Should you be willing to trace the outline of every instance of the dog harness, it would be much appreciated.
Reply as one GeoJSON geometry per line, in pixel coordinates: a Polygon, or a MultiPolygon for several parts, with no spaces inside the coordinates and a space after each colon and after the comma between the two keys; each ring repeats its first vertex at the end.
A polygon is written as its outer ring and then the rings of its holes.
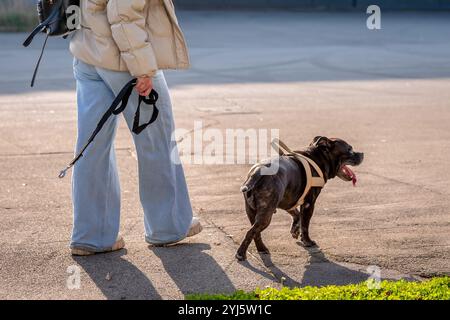
{"type": "Polygon", "coordinates": [[[272,147],[281,155],[290,156],[294,158],[300,162],[303,166],[305,170],[306,176],[306,185],[302,195],[300,197],[296,204],[290,209],[287,211],[293,210],[300,206],[302,206],[307,195],[313,187],[323,188],[325,184],[325,181],[323,173],[319,166],[311,159],[297,152],[292,151],[288,146],[279,139],[274,138],[271,143],[272,147]],[[312,172],[311,167],[316,171],[319,177],[312,176],[312,172]]]}

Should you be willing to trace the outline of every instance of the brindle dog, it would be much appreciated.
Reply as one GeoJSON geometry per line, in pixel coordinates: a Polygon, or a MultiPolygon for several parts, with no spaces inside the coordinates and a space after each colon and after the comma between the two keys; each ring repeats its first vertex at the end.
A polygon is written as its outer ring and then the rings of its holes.
{"type": "MultiPolygon", "coordinates": [[[[277,160],[279,168],[275,175],[261,175],[261,168],[257,169],[248,178],[240,190],[244,193],[246,213],[252,225],[236,254],[237,260],[245,260],[248,247],[253,239],[258,252],[268,254],[269,251],[263,242],[260,233],[268,227],[277,208],[286,210],[293,218],[291,234],[296,240],[301,235],[301,244],[307,247],[317,244],[309,236],[309,226],[317,198],[321,192],[321,188],[313,187],[306,196],[304,203],[300,208],[291,209],[297,202],[306,187],[306,173],[300,162],[293,157],[279,154],[280,156],[269,159],[261,163],[266,167],[276,165],[277,160]]],[[[346,166],[356,166],[362,163],[365,154],[354,151],[351,145],[340,139],[319,136],[314,138],[310,145],[303,151],[295,151],[312,159],[320,168],[324,175],[325,182],[337,176],[343,180],[356,182],[356,174],[346,166]]],[[[313,169],[313,175],[318,176],[313,169]]]]}

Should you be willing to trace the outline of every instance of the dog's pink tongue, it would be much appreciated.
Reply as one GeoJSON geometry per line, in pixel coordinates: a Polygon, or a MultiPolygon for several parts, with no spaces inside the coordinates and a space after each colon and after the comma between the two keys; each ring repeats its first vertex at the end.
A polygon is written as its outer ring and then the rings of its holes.
{"type": "Polygon", "coordinates": [[[352,178],[352,183],[355,188],[357,182],[357,178],[355,174],[352,172],[353,173],[352,178]]]}
{"type": "Polygon", "coordinates": [[[345,170],[349,177],[351,177],[353,185],[354,186],[356,186],[357,180],[356,174],[348,167],[346,166],[345,165],[343,169],[345,170]]]}

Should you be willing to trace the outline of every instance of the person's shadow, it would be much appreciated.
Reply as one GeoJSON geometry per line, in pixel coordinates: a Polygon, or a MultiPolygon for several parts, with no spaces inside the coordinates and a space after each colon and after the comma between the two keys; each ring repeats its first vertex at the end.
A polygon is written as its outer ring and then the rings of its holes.
{"type": "Polygon", "coordinates": [[[149,246],[149,248],[161,261],[167,273],[172,279],[180,290],[184,295],[198,293],[221,294],[232,293],[237,290],[221,266],[216,261],[216,260],[205,251],[211,249],[210,245],[199,243],[192,243],[190,244],[179,244],[167,247],[159,247],[149,246]]]}
{"type": "Polygon", "coordinates": [[[105,254],[99,254],[87,257],[72,257],[88,275],[99,289],[100,289],[107,299],[117,300],[130,299],[161,299],[161,297],[145,274],[141,272],[138,268],[128,261],[122,258],[127,252],[125,248],[119,251],[105,254]]]}

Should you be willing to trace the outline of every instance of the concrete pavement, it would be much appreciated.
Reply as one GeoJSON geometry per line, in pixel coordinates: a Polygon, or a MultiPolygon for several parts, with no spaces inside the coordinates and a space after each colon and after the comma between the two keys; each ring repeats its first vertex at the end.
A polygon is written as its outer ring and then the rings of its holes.
{"type": "Polygon", "coordinates": [[[179,15],[191,48],[193,67],[189,72],[166,72],[172,92],[177,127],[192,130],[196,120],[223,131],[228,128],[279,128],[282,139],[292,146],[305,146],[316,134],[342,137],[366,154],[365,162],[356,170],[360,182],[356,188],[339,180],[331,181],[320,197],[311,227],[311,236],[320,246],[310,250],[302,249],[289,234],[290,217],[280,210],[263,236],[272,253],[271,257],[259,257],[252,246],[248,263],[236,263],[234,253],[249,226],[239,188],[250,165],[185,165],[193,206],[205,225],[204,233],[171,248],[149,248],[143,241],[142,211],[138,200],[136,162],[130,135],[122,122],[116,141],[123,195],[122,233],[127,243],[127,251],[86,258],[73,258],[67,253],[71,224],[70,179],[60,180],[55,177],[71,157],[75,140],[76,118],[74,83],[71,73],[71,59],[64,40],[51,41],[34,90],[27,87],[39,49],[38,39],[31,49],[22,49],[19,44],[24,35],[0,34],[0,242],[0,298],[83,299],[181,298],[189,292],[231,292],[237,289],[251,290],[256,287],[288,285],[293,286],[354,283],[367,279],[367,266],[380,266],[382,278],[418,278],[450,273],[450,201],[448,160],[450,153],[450,90],[450,15],[446,13],[389,13],[383,15],[382,31],[366,30],[364,13],[310,13],[196,12],[182,11],[179,15]],[[66,285],[72,265],[80,268],[81,288],[70,290],[66,285]]]}

